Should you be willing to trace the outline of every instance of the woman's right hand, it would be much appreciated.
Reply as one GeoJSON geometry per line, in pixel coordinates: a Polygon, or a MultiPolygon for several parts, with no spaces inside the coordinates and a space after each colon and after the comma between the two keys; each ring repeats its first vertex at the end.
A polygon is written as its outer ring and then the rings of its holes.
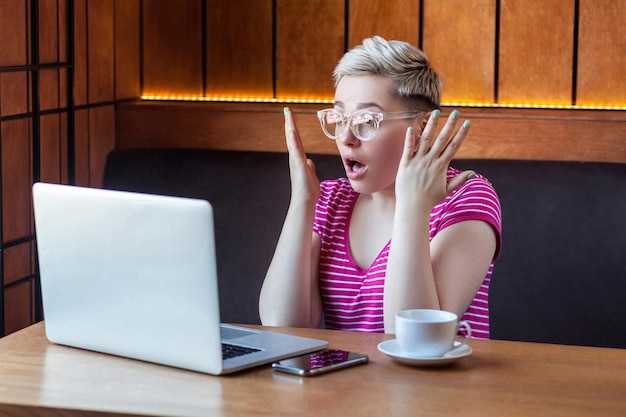
{"type": "Polygon", "coordinates": [[[312,160],[308,159],[304,151],[303,147],[295,121],[293,114],[289,108],[284,107],[286,142],[289,154],[289,162],[291,181],[292,195],[291,197],[292,201],[297,200],[304,203],[316,203],[320,194],[320,184],[316,174],[315,166],[312,160]]]}
{"type": "Polygon", "coordinates": [[[319,237],[313,231],[315,205],[320,194],[320,186],[313,162],[307,159],[291,111],[284,108],[286,141],[288,148],[292,195],[278,243],[261,290],[259,301],[259,311],[261,320],[264,325],[290,327],[319,327],[322,315],[322,306],[318,280],[319,246],[319,237]]]}

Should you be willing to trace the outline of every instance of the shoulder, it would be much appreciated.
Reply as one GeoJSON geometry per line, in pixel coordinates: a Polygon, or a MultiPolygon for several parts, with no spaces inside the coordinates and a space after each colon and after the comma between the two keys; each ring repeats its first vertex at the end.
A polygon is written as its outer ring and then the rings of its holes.
{"type": "Polygon", "coordinates": [[[316,204],[313,230],[324,240],[326,236],[335,235],[336,229],[344,226],[351,210],[353,203],[358,195],[352,188],[348,180],[344,178],[324,181],[320,184],[320,196],[316,204]]]}
{"type": "MultiPolygon", "coordinates": [[[[440,230],[446,227],[464,220],[481,220],[491,225],[496,232],[496,236],[498,248],[497,253],[499,253],[501,245],[502,221],[502,212],[499,198],[495,189],[488,179],[478,173],[476,176],[468,180],[448,196],[438,205],[433,210],[431,218],[432,223],[440,230]]],[[[448,168],[447,176],[448,180],[462,172],[452,167],[448,168]]]]}
{"type": "MultiPolygon", "coordinates": [[[[478,202],[482,201],[495,206],[500,210],[500,205],[499,198],[495,189],[489,180],[478,172],[475,176],[468,180],[448,196],[447,201],[448,199],[450,203],[460,199],[473,199],[478,202]]],[[[448,167],[447,174],[447,179],[449,180],[462,172],[459,170],[452,167],[448,167]]]]}
{"type": "Polygon", "coordinates": [[[320,183],[320,202],[328,202],[337,200],[342,201],[350,200],[357,195],[353,189],[348,179],[344,178],[338,178],[340,179],[327,180],[320,183]]]}
{"type": "Polygon", "coordinates": [[[320,183],[321,190],[343,189],[341,190],[352,190],[351,184],[347,178],[340,178],[328,180],[325,180],[320,183]]]}

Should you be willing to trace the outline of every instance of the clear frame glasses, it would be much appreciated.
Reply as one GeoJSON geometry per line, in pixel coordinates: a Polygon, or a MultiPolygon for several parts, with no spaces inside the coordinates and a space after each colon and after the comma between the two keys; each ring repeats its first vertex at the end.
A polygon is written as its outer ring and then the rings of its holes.
{"type": "Polygon", "coordinates": [[[419,115],[422,111],[390,112],[372,112],[368,110],[360,110],[350,113],[343,113],[333,109],[325,109],[317,112],[318,117],[323,131],[328,138],[335,140],[345,133],[346,127],[349,126],[355,137],[362,141],[369,141],[374,138],[382,121],[384,120],[405,119],[413,118],[419,115]]]}

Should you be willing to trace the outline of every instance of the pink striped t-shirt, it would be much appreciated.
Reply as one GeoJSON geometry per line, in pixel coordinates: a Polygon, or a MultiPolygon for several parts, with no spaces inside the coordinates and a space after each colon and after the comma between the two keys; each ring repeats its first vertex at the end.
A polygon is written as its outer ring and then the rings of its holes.
{"type": "MultiPolygon", "coordinates": [[[[383,290],[390,243],[389,241],[368,269],[362,269],[355,263],[350,254],[348,240],[348,228],[353,208],[358,196],[346,178],[325,181],[321,182],[321,194],[317,204],[313,229],[321,238],[320,267],[319,271],[320,287],[324,309],[326,328],[353,331],[384,332],[383,311],[383,290]]],[[[499,254],[501,246],[501,209],[498,197],[491,184],[482,175],[477,175],[449,195],[432,210],[430,220],[430,239],[446,227],[464,220],[482,220],[492,225],[497,234],[497,249],[484,281],[461,320],[468,320],[472,328],[472,337],[489,339],[489,322],[488,293],[495,260],[499,254]]],[[[451,178],[461,172],[453,168],[448,168],[447,177],[451,178]]]]}

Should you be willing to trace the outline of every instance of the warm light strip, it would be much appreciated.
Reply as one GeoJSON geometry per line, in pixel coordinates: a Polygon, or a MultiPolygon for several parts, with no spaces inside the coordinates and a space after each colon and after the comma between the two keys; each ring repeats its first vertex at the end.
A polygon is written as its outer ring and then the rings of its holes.
{"type": "Polygon", "coordinates": [[[219,97],[197,96],[185,96],[163,95],[143,95],[140,99],[150,101],[190,101],[213,102],[235,102],[258,103],[296,103],[300,104],[304,103],[309,104],[320,104],[318,103],[332,104],[334,100],[330,99],[306,98],[286,98],[282,99],[278,98],[248,97],[219,97]]]}
{"type": "MultiPolygon", "coordinates": [[[[252,97],[219,97],[195,96],[156,95],[143,95],[140,99],[148,101],[173,101],[196,102],[217,102],[240,103],[282,103],[305,104],[333,104],[333,99],[303,98],[274,98],[252,97]]],[[[442,106],[447,107],[470,107],[493,108],[549,109],[586,110],[615,110],[622,111],[626,110],[626,105],[618,106],[596,105],[576,105],[554,104],[526,103],[485,103],[463,102],[442,102],[442,106]]]]}
{"type": "Polygon", "coordinates": [[[533,109],[554,109],[577,110],[626,110],[626,105],[619,106],[607,105],[576,105],[554,104],[530,103],[483,103],[461,102],[442,102],[442,106],[449,107],[469,107],[500,108],[533,109]]]}

